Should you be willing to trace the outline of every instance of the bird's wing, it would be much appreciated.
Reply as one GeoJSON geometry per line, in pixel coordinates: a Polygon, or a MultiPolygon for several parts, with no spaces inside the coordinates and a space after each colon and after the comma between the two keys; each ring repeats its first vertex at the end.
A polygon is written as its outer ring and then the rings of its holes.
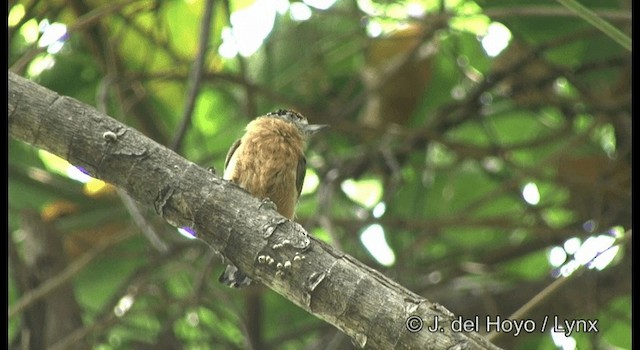
{"type": "Polygon", "coordinates": [[[241,143],[241,139],[237,139],[231,146],[226,156],[224,167],[225,171],[225,173],[223,177],[228,180],[226,172],[226,170],[235,167],[235,160],[236,162],[234,155],[236,150],[237,150],[241,143]]]}
{"type": "Polygon", "coordinates": [[[297,166],[296,181],[296,185],[298,196],[299,198],[303,186],[304,180],[306,173],[306,159],[303,155],[298,162],[297,166]]]}

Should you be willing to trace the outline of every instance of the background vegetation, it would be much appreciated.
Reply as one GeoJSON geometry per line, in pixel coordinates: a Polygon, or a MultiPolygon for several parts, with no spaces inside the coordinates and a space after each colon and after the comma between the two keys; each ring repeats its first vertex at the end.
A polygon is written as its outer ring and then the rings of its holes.
{"type": "MultiPolygon", "coordinates": [[[[27,0],[9,2],[9,69],[55,91],[93,105],[197,163],[221,172],[226,151],[251,118],[278,108],[296,108],[314,123],[330,124],[332,128],[312,140],[308,154],[309,172],[296,217],[311,233],[386,274],[408,288],[466,318],[531,320],[539,326],[546,317],[558,316],[560,320],[597,320],[598,332],[579,332],[567,337],[550,333],[492,335],[495,344],[512,349],[630,349],[631,341],[631,106],[630,1],[592,0],[580,2],[614,28],[604,31],[572,10],[554,1],[385,1],[289,2],[285,1],[27,0]]],[[[145,208],[139,208],[106,183],[84,177],[61,159],[9,139],[9,343],[11,348],[70,347],[104,349],[352,349],[351,339],[262,286],[234,291],[216,282],[223,265],[218,256],[200,242],[186,238],[145,208]]]]}

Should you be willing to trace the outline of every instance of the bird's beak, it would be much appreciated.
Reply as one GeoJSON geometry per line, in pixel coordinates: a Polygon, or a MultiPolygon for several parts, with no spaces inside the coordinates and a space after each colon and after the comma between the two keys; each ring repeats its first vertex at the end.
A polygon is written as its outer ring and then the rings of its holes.
{"type": "Polygon", "coordinates": [[[329,125],[323,124],[308,124],[310,125],[306,125],[304,128],[305,133],[310,136],[315,134],[321,130],[325,128],[329,127],[329,125]]]}

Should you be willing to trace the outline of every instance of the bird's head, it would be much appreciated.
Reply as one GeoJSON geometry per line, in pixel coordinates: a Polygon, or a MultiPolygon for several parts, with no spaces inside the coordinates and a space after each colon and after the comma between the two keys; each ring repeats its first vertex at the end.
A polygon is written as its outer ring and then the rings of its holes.
{"type": "Polygon", "coordinates": [[[307,118],[298,112],[293,110],[287,109],[280,109],[273,112],[266,114],[266,117],[269,117],[281,119],[291,123],[295,125],[305,137],[309,137],[329,126],[324,124],[309,124],[307,118]]]}

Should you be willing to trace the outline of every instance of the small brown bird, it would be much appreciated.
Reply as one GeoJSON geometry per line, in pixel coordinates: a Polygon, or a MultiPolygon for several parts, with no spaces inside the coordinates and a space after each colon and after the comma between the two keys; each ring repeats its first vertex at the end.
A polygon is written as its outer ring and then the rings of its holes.
{"type": "MultiPolygon", "coordinates": [[[[306,159],[304,153],[305,142],[311,136],[328,125],[309,125],[306,118],[297,111],[281,109],[256,118],[248,124],[242,138],[233,143],[227,155],[225,163],[224,179],[234,182],[254,196],[261,199],[269,199],[274,202],[279,213],[289,219],[294,219],[296,205],[301,192],[306,170],[306,159]]],[[[218,280],[231,287],[242,287],[250,284],[251,280],[234,265],[229,264],[218,280]]]]}

